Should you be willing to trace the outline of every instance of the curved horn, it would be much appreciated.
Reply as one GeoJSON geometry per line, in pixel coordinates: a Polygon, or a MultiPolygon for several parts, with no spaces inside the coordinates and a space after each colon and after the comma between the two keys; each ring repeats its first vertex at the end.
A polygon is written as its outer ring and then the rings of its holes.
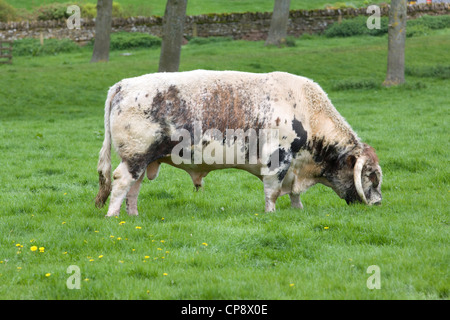
{"type": "Polygon", "coordinates": [[[366,157],[362,156],[357,159],[354,169],[354,181],[356,189],[356,190],[362,201],[366,204],[368,204],[368,202],[365,196],[364,191],[362,185],[362,178],[361,180],[362,170],[364,165],[366,161],[366,157]]]}

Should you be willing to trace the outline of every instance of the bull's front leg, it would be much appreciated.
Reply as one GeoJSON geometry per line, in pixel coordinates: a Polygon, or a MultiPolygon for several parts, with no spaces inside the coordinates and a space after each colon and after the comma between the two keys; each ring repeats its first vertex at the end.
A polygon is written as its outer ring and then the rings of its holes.
{"type": "Polygon", "coordinates": [[[271,212],[275,211],[276,206],[275,206],[277,198],[278,198],[281,193],[282,183],[278,180],[277,175],[268,175],[270,176],[265,176],[263,179],[264,186],[265,200],[265,211],[267,212],[271,212]]]}
{"type": "Polygon", "coordinates": [[[300,194],[296,194],[290,193],[292,194],[289,194],[290,199],[292,208],[296,208],[303,209],[303,206],[300,199],[300,194]]]}
{"type": "MultiPolygon", "coordinates": [[[[275,204],[277,199],[280,195],[282,191],[282,185],[290,166],[292,158],[292,154],[288,152],[283,148],[278,148],[275,152],[271,152],[267,165],[262,168],[261,172],[264,173],[263,178],[265,197],[265,211],[268,212],[275,211],[275,204]]],[[[268,154],[266,149],[265,151],[267,155],[268,154]]],[[[264,155],[264,149],[263,152],[264,155]]]]}

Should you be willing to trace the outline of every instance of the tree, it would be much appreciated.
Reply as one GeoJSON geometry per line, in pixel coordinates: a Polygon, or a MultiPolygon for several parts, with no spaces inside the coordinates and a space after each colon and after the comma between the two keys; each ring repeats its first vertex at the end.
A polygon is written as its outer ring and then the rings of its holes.
{"type": "Polygon", "coordinates": [[[110,37],[112,22],[112,0],[97,0],[97,15],[95,21],[95,38],[92,58],[90,62],[109,61],[110,37]]]}
{"type": "Polygon", "coordinates": [[[186,11],[187,4],[187,0],[168,0],[166,6],[163,22],[163,32],[160,57],[158,72],[177,72],[179,68],[181,49],[186,11]]]}
{"type": "Polygon", "coordinates": [[[284,42],[287,35],[287,29],[289,16],[290,0],[275,0],[273,12],[269,31],[268,36],[266,40],[265,45],[273,45],[280,46],[284,42]]]}
{"type": "Polygon", "coordinates": [[[387,75],[383,85],[388,86],[398,85],[405,82],[404,72],[405,62],[405,49],[406,31],[407,9],[407,0],[392,0],[390,5],[389,14],[388,37],[388,52],[387,75]]]}

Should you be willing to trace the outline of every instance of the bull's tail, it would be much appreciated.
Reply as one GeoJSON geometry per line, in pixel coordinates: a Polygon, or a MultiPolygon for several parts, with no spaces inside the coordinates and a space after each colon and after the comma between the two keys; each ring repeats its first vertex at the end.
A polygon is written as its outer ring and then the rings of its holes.
{"type": "Polygon", "coordinates": [[[96,197],[95,202],[96,206],[99,208],[103,207],[107,200],[111,192],[111,143],[110,120],[111,104],[114,97],[117,92],[121,88],[115,85],[109,89],[105,105],[104,124],[105,130],[104,139],[102,147],[100,151],[98,164],[97,169],[99,176],[99,191],[96,197]]]}

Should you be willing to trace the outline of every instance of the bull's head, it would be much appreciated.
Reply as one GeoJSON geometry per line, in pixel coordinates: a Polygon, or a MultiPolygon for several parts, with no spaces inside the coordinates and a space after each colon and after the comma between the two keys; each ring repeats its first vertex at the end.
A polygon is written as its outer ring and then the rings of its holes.
{"type": "Polygon", "coordinates": [[[361,201],[366,204],[370,205],[374,204],[377,205],[381,204],[382,197],[381,195],[381,191],[382,173],[381,168],[378,163],[378,161],[375,162],[372,158],[362,155],[356,162],[354,169],[354,181],[356,190],[361,201]]]}
{"type": "Polygon", "coordinates": [[[356,202],[361,202],[370,205],[380,205],[382,199],[381,192],[382,172],[374,149],[365,143],[362,154],[355,161],[353,169],[353,180],[356,191],[357,198],[354,193],[350,192],[346,195],[346,199],[347,203],[356,202]]]}
{"type": "Polygon", "coordinates": [[[361,152],[357,154],[348,154],[342,159],[338,165],[338,169],[327,176],[328,184],[341,198],[345,199],[348,204],[356,202],[364,203],[368,205],[380,205],[382,199],[381,192],[382,172],[375,151],[371,146],[364,144],[361,152]]]}

